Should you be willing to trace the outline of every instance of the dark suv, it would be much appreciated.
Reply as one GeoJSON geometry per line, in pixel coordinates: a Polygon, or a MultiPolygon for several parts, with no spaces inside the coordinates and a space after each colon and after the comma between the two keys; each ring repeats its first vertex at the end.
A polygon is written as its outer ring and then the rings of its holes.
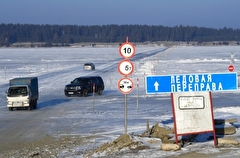
{"type": "Polygon", "coordinates": [[[104,83],[101,77],[99,76],[82,76],[84,77],[79,77],[74,79],[71,83],[65,86],[65,90],[64,91],[66,96],[69,97],[73,95],[83,96],[85,97],[90,93],[96,92],[98,95],[102,95],[104,88],[104,83]]]}

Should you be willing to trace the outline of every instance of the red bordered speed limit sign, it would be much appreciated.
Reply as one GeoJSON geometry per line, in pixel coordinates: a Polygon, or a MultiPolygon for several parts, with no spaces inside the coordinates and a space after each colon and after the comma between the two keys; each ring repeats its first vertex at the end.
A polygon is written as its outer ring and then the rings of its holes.
{"type": "Polygon", "coordinates": [[[119,46],[119,51],[120,55],[124,58],[129,58],[133,57],[136,51],[136,49],[134,45],[132,43],[128,42],[123,42],[125,43],[121,44],[120,48],[119,46]]]}

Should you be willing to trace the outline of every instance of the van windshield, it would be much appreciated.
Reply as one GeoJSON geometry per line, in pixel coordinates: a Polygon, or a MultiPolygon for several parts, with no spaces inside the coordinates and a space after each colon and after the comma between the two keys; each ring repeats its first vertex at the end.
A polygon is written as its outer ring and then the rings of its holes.
{"type": "Polygon", "coordinates": [[[8,95],[11,96],[19,96],[19,95],[23,96],[27,96],[27,87],[23,86],[21,87],[10,87],[8,91],[8,95]]]}

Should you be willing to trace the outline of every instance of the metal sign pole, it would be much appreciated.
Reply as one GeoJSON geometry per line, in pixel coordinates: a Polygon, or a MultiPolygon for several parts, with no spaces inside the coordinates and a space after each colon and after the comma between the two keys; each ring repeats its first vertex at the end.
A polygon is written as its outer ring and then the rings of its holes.
{"type": "Polygon", "coordinates": [[[94,109],[95,100],[94,102],[95,96],[95,83],[93,83],[93,88],[92,86],[93,90],[93,112],[95,112],[95,107],[94,109]]]}
{"type": "Polygon", "coordinates": [[[4,77],[6,81],[6,65],[4,68],[4,77]]]}
{"type": "Polygon", "coordinates": [[[125,97],[124,101],[125,99],[124,112],[124,122],[125,130],[125,134],[127,134],[127,94],[124,95],[125,97]]]}
{"type": "Polygon", "coordinates": [[[137,112],[139,112],[139,105],[138,101],[139,95],[139,85],[138,87],[139,83],[139,79],[137,77],[137,112]]]}

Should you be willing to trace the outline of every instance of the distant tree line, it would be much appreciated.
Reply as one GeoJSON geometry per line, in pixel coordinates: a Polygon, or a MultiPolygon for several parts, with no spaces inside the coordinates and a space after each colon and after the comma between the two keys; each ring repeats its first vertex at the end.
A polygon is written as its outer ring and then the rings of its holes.
{"type": "Polygon", "coordinates": [[[0,46],[10,46],[14,43],[21,42],[44,42],[48,45],[52,45],[54,43],[59,43],[63,45],[67,45],[75,43],[88,42],[97,42],[112,43],[121,42],[125,41],[127,36],[131,39],[131,42],[143,42],[166,41],[200,42],[225,41],[240,41],[240,29],[225,28],[218,29],[201,27],[191,26],[181,26],[183,25],[172,27],[160,26],[138,25],[94,25],[90,26],[72,25],[45,25],[23,24],[0,24],[0,46]]]}

